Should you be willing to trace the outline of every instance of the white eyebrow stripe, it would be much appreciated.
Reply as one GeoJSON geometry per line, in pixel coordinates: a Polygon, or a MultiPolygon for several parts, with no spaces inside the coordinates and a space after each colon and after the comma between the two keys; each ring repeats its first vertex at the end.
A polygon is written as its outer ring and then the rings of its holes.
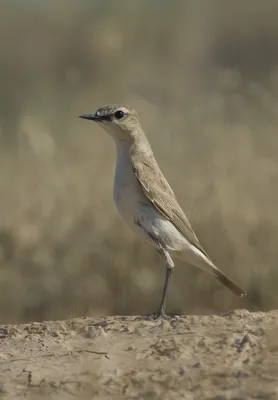
{"type": "Polygon", "coordinates": [[[129,114],[129,110],[124,107],[121,107],[116,110],[117,111],[122,111],[126,114],[129,114]]]}

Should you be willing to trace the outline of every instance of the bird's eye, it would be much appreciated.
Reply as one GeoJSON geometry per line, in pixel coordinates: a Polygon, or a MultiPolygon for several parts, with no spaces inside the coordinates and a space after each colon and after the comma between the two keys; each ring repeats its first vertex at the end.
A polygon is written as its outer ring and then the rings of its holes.
{"type": "Polygon", "coordinates": [[[114,117],[118,120],[119,120],[123,118],[125,114],[124,111],[120,110],[119,110],[114,113],[114,117]]]}

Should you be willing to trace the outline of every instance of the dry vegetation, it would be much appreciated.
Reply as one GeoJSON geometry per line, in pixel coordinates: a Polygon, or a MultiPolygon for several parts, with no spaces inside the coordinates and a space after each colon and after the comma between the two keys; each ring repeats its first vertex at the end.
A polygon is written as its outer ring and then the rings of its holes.
{"type": "Polygon", "coordinates": [[[178,263],[169,296],[169,309],[183,313],[223,312],[236,307],[258,310],[277,308],[278,217],[277,212],[278,188],[277,133],[278,107],[277,2],[247,1],[241,4],[241,13],[233,2],[165,1],[83,1],[29,2],[4,1],[1,6],[0,23],[0,185],[1,197],[0,220],[0,322],[5,323],[63,318],[82,315],[133,314],[152,312],[157,305],[164,273],[155,251],[136,239],[116,214],[111,195],[114,163],[114,150],[112,141],[94,125],[77,119],[80,113],[91,112],[104,103],[127,103],[137,108],[161,166],[187,212],[202,242],[217,264],[249,292],[249,296],[240,302],[210,278],[196,270],[178,263]]]}

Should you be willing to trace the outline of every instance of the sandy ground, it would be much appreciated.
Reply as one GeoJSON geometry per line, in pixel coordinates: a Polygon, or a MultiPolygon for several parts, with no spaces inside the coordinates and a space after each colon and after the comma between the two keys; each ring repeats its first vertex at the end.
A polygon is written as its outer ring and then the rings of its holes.
{"type": "Polygon", "coordinates": [[[251,313],[245,310],[238,310],[223,316],[185,316],[169,321],[147,321],[140,317],[120,317],[80,318],[63,321],[0,326],[1,349],[0,358],[0,399],[42,399],[46,398],[57,399],[122,399],[212,399],[216,400],[233,399],[278,399],[278,311],[251,313]]]}

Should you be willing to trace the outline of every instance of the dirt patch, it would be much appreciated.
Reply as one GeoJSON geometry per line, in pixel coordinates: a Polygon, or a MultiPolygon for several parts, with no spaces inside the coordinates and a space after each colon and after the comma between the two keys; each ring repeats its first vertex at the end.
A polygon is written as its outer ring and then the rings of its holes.
{"type": "Polygon", "coordinates": [[[43,398],[60,399],[82,398],[107,399],[219,399],[277,399],[278,393],[278,311],[251,313],[245,310],[239,310],[224,316],[185,316],[169,321],[147,321],[140,317],[81,318],[64,321],[1,326],[0,331],[1,348],[0,381],[1,398],[8,399],[24,398],[37,399],[43,398]]]}

